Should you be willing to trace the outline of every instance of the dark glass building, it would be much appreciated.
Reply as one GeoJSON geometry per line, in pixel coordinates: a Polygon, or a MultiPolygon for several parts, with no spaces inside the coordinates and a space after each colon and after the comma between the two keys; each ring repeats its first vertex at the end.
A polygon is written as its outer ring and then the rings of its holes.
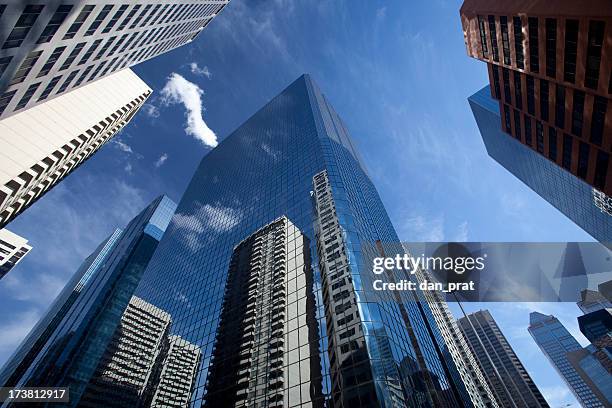
{"type": "MultiPolygon", "coordinates": [[[[202,353],[191,404],[197,407],[215,402],[219,383],[231,388],[236,384],[219,381],[215,366],[225,353],[223,348],[242,347],[243,343],[231,344],[222,341],[225,332],[244,329],[227,323],[228,309],[258,304],[229,299],[231,290],[236,273],[252,278],[248,269],[233,264],[238,244],[283,216],[303,235],[310,272],[301,275],[303,279],[311,272],[314,295],[314,323],[290,325],[280,311],[258,322],[277,327],[284,333],[273,341],[286,356],[278,360],[261,354],[262,360],[246,359],[228,367],[236,381],[248,378],[256,395],[260,378],[240,371],[258,366],[271,377],[270,365],[282,360],[282,374],[274,378],[274,397],[291,407],[308,400],[313,406],[330,405],[339,407],[406,406],[448,407],[472,406],[452,360],[444,359],[444,343],[427,303],[415,302],[414,293],[372,292],[370,258],[384,252],[391,254],[403,252],[396,233],[343,122],[310,78],[305,74],[268,103],[203,158],[135,294],[170,314],[173,320],[171,333],[199,347],[202,353]],[[303,344],[303,335],[308,338],[308,345],[303,344]],[[313,344],[318,356],[312,356],[313,344]]],[[[297,305],[307,297],[288,296],[299,282],[287,281],[285,305],[295,313],[304,309],[306,322],[309,308],[297,305]]],[[[290,271],[298,257],[296,240],[286,243],[286,262],[290,271]]],[[[265,350],[246,342],[244,350],[265,350]]],[[[253,255],[246,249],[243,256],[253,255]]]]}
{"type": "Polygon", "coordinates": [[[164,196],[160,196],[132,220],[123,231],[117,230],[88,257],[49,310],[2,369],[0,380],[1,386],[61,386],[70,388],[70,406],[77,406],[80,399],[118,325],[132,295],[176,208],[176,204],[164,196]]]}
{"type": "Polygon", "coordinates": [[[503,132],[499,125],[500,117],[499,102],[492,97],[488,85],[476,93],[468,98],[469,103],[475,118],[488,154],[500,164],[552,205],[600,242],[605,243],[612,243],[612,216],[606,212],[606,206],[601,201],[597,191],[585,182],[503,132]]]}

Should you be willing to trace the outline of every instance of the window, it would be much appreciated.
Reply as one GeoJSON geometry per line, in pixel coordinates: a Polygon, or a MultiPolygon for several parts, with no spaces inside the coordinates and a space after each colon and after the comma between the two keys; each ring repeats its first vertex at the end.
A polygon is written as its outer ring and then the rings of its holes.
{"type": "MultiPolygon", "coordinates": [[[[603,190],[606,184],[607,173],[608,169],[609,159],[609,154],[602,151],[598,151],[597,155],[594,182],[594,186],[599,189],[603,190]]],[[[2,107],[0,103],[0,111],[1,113],[2,107]]]]}
{"type": "Polygon", "coordinates": [[[567,169],[571,171],[572,147],[572,141],[573,141],[571,136],[567,134],[564,134],[563,141],[563,147],[562,166],[567,169]]]}
{"type": "Polygon", "coordinates": [[[31,51],[28,55],[24,60],[21,65],[15,73],[9,85],[10,86],[23,82],[29,73],[32,68],[36,63],[41,55],[43,51],[31,51]]]}
{"type": "Polygon", "coordinates": [[[546,75],[552,78],[556,78],[556,53],[557,23],[556,19],[550,18],[545,19],[546,39],[546,75]]]}
{"type": "Polygon", "coordinates": [[[124,13],[128,7],[128,5],[121,5],[118,11],[116,11],[112,18],[111,18],[109,22],[103,30],[102,33],[108,33],[112,29],[119,19],[124,13]]]}
{"type": "Polygon", "coordinates": [[[508,134],[512,134],[511,124],[510,109],[508,105],[504,105],[504,114],[505,126],[505,130],[508,134]]]}
{"type": "Polygon", "coordinates": [[[16,90],[12,90],[4,93],[0,96],[0,113],[1,115],[9,104],[13,97],[16,92],[16,90]]]}
{"type": "Polygon", "coordinates": [[[506,16],[500,16],[500,23],[502,39],[503,55],[505,65],[511,65],[510,48],[509,41],[508,24],[506,16]]]}
{"type": "Polygon", "coordinates": [[[528,17],[529,43],[530,71],[534,73],[539,73],[539,48],[538,17],[528,17]]]}
{"type": "Polygon", "coordinates": [[[8,56],[6,57],[0,58],[0,77],[3,75],[6,70],[12,59],[12,56],[8,56]]]}
{"type": "Polygon", "coordinates": [[[499,52],[496,34],[496,25],[495,18],[493,15],[489,15],[488,18],[489,30],[491,41],[492,51],[493,55],[493,59],[495,62],[499,62],[499,52]]]}
{"type": "Polygon", "coordinates": [[[74,70],[67,76],[63,83],[60,87],[57,93],[59,94],[64,92],[69,86],[78,73],[80,71],[78,70],[74,70]]]}
{"type": "Polygon", "coordinates": [[[523,42],[524,38],[522,28],[522,22],[521,17],[515,16],[513,19],[514,32],[515,52],[515,57],[518,69],[524,69],[524,51],[523,42]]]}
{"type": "Polygon", "coordinates": [[[522,102],[522,86],[521,75],[519,71],[513,71],[514,79],[515,106],[517,107],[517,108],[522,110],[523,107],[522,102]]]}
{"type": "Polygon", "coordinates": [[[533,77],[529,75],[526,76],[527,99],[527,109],[529,114],[534,115],[535,115],[535,82],[533,77]]]}
{"type": "Polygon", "coordinates": [[[63,38],[65,40],[74,38],[74,37],[86,20],[94,8],[94,5],[87,5],[83,7],[83,8],[72,24],[63,38]]]}
{"type": "Polygon", "coordinates": [[[536,142],[537,146],[536,147],[538,152],[542,154],[544,154],[544,132],[542,122],[538,121],[536,121],[536,142]]]}
{"type": "Polygon", "coordinates": [[[596,145],[601,146],[605,124],[605,119],[607,108],[607,99],[599,96],[595,96],[594,100],[592,117],[591,124],[591,132],[590,141],[596,145]]]}
{"type": "Polygon", "coordinates": [[[85,33],[85,36],[93,35],[97,29],[101,24],[110,12],[110,10],[114,7],[111,5],[105,5],[102,10],[98,14],[95,19],[91,24],[88,29],[85,33]]]}
{"type": "Polygon", "coordinates": [[[574,90],[573,95],[572,121],[572,133],[580,138],[582,135],[583,119],[583,115],[585,96],[585,92],[578,90],[574,90]]]}
{"type": "Polygon", "coordinates": [[[128,35],[129,34],[124,34],[118,41],[111,50],[108,55],[108,57],[112,56],[116,51],[120,45],[124,42],[128,35]]]}
{"type": "Polygon", "coordinates": [[[588,171],[588,165],[590,149],[588,144],[584,142],[580,142],[579,149],[578,164],[577,173],[578,177],[583,178],[581,179],[586,179],[588,171]]]}
{"type": "Polygon", "coordinates": [[[557,84],[556,87],[555,110],[555,125],[560,128],[564,130],[565,118],[565,87],[557,84]]]}
{"type": "Polygon", "coordinates": [[[529,146],[533,145],[532,144],[532,133],[531,118],[527,115],[525,113],[524,118],[525,138],[525,143],[529,146]]]}
{"type": "Polygon", "coordinates": [[[141,5],[137,4],[131,10],[126,17],[122,22],[116,31],[120,31],[124,29],[135,14],[139,9],[140,9],[141,5]]]}
{"type": "Polygon", "coordinates": [[[63,47],[57,47],[52,53],[47,60],[47,61],[37,76],[37,77],[41,77],[48,74],[51,70],[59,58],[66,48],[67,47],[61,46],[63,47]]]}
{"type": "Polygon", "coordinates": [[[133,22],[129,28],[131,29],[136,28],[144,16],[149,11],[152,6],[151,4],[147,5],[146,5],[142,12],[139,15],[133,22]]]}
{"type": "Polygon", "coordinates": [[[500,81],[499,74],[499,69],[497,65],[493,64],[491,64],[492,73],[493,79],[493,83],[494,97],[499,100],[501,97],[500,81]]]}
{"type": "Polygon", "coordinates": [[[14,109],[16,111],[21,109],[25,107],[28,103],[40,85],[40,81],[39,83],[36,83],[29,86],[21,99],[14,109]]]}
{"type": "Polygon", "coordinates": [[[557,136],[556,129],[552,127],[549,127],[549,156],[550,160],[556,162],[557,158],[557,136]]]}
{"type": "Polygon", "coordinates": [[[44,6],[42,5],[27,5],[1,48],[6,49],[19,47],[33,26],[35,22],[41,13],[44,6]]]}
{"type": "Polygon", "coordinates": [[[486,24],[483,16],[479,15],[477,16],[478,20],[480,37],[482,53],[484,58],[488,58],[488,50],[486,38],[486,33],[485,24],[486,24]]]}
{"type": "Polygon", "coordinates": [[[585,87],[593,89],[597,89],[600,72],[601,53],[602,51],[605,23],[602,21],[590,21],[589,28],[586,65],[585,76],[585,87]]]}
{"type": "Polygon", "coordinates": [[[573,83],[575,82],[576,66],[577,48],[579,24],[578,20],[568,19],[566,20],[565,39],[565,46],[564,69],[564,80],[573,83]]]}
{"type": "Polygon", "coordinates": [[[87,43],[85,42],[81,42],[83,43],[78,43],[61,66],[60,71],[67,69],[72,63],[76,58],[85,45],[87,43]]]}
{"type": "Polygon", "coordinates": [[[45,89],[41,94],[37,101],[40,101],[45,100],[51,93],[61,78],[61,75],[55,77],[50,81],[45,89]]]}
{"type": "Polygon", "coordinates": [[[74,86],[75,87],[79,86],[84,80],[86,78],[93,68],[93,65],[91,65],[85,69],[76,82],[74,86]]]}
{"type": "Polygon", "coordinates": [[[520,113],[518,110],[514,109],[513,111],[514,115],[515,129],[515,134],[514,132],[515,137],[519,140],[521,140],[521,130],[520,117],[520,113]]]}
{"type": "Polygon", "coordinates": [[[143,22],[142,26],[145,26],[149,24],[151,24],[154,22],[150,19],[158,12],[162,5],[161,4],[157,4],[155,7],[143,22]]]}
{"type": "Polygon", "coordinates": [[[50,41],[66,18],[72,9],[73,5],[60,5],[56,11],[43,31],[37,42],[37,44],[45,43],[50,41]]]}
{"type": "Polygon", "coordinates": [[[111,45],[117,37],[115,36],[113,36],[108,39],[105,44],[96,55],[94,58],[94,62],[95,61],[101,58],[111,45]]]}
{"type": "Polygon", "coordinates": [[[503,66],[502,71],[503,78],[504,96],[504,101],[507,103],[511,104],[511,96],[510,77],[509,70],[503,66]]]}
{"type": "Polygon", "coordinates": [[[107,63],[109,61],[102,61],[100,64],[93,73],[90,78],[90,80],[91,80],[97,77],[97,76],[107,63]]]}
{"type": "Polygon", "coordinates": [[[97,48],[101,42],[103,40],[99,39],[92,44],[86,52],[81,59],[78,64],[79,66],[85,64],[97,48]]]}
{"type": "Polygon", "coordinates": [[[549,84],[547,80],[540,79],[540,116],[542,120],[547,121],[549,120],[549,84]]]}

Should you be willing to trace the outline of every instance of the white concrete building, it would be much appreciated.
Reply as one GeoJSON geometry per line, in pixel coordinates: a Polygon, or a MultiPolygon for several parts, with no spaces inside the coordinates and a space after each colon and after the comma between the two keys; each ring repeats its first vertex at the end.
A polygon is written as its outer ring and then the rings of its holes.
{"type": "Polygon", "coordinates": [[[92,0],[65,0],[61,2],[9,0],[0,5],[0,119],[11,115],[120,70],[146,60],[190,42],[225,6],[229,0],[132,0],[114,1],[92,0]]]}
{"type": "Polygon", "coordinates": [[[27,244],[28,240],[6,229],[0,229],[0,278],[6,275],[32,248],[31,246],[27,244]]]}
{"type": "Polygon", "coordinates": [[[27,110],[0,120],[0,227],[4,226],[88,158],[125,126],[151,93],[151,89],[135,74],[129,69],[125,69],[27,110]]]}

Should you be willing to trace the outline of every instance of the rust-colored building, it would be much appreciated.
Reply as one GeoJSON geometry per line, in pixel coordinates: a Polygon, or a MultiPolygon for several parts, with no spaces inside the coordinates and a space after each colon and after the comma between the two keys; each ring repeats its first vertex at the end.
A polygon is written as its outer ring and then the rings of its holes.
{"type": "Polygon", "coordinates": [[[492,97],[499,99],[503,130],[531,148],[607,195],[612,196],[612,74],[612,0],[507,0],[494,2],[487,0],[465,0],[461,8],[461,18],[468,55],[487,62],[492,97]]]}

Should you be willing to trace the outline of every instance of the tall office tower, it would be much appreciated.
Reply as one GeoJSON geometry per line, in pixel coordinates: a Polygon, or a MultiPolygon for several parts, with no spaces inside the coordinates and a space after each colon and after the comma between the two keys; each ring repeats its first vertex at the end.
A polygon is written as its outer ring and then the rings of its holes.
{"type": "Polygon", "coordinates": [[[94,373],[101,358],[144,271],[177,206],[164,195],[156,199],[127,225],[123,232],[116,231],[88,257],[47,313],[5,365],[0,373],[0,385],[5,386],[70,386],[70,404],[76,407],[89,380],[94,373]]]}
{"type": "Polygon", "coordinates": [[[145,404],[145,406],[156,407],[174,407],[179,408],[188,406],[194,387],[196,378],[200,364],[201,352],[200,348],[194,344],[190,343],[178,336],[170,335],[167,340],[168,345],[163,358],[157,367],[159,374],[150,381],[150,391],[151,400],[145,404]]]}
{"type": "Polygon", "coordinates": [[[598,291],[586,289],[581,292],[581,300],[577,304],[578,306],[585,315],[598,310],[608,308],[612,308],[612,301],[607,299],[598,291]]]}
{"type": "Polygon", "coordinates": [[[612,215],[612,165],[609,160],[612,146],[612,115],[610,111],[612,87],[612,6],[608,0],[595,0],[579,3],[569,0],[555,1],[538,0],[527,3],[519,1],[490,2],[481,0],[465,0],[461,8],[461,18],[468,55],[487,63],[492,96],[498,101],[502,115],[498,126],[507,134],[548,160],[561,170],[565,170],[593,187],[597,201],[612,215]]]}
{"type": "Polygon", "coordinates": [[[22,1],[10,0],[0,6],[0,118],[6,117],[93,81],[188,43],[220,12],[229,0],[130,0],[109,2],[100,0],[68,0],[60,2],[50,2],[42,0],[22,1]]]}
{"type": "Polygon", "coordinates": [[[568,360],[568,353],[582,350],[582,346],[578,342],[561,323],[558,319],[553,316],[548,316],[538,312],[532,312],[530,315],[529,333],[553,366],[564,380],[576,398],[583,407],[603,407],[605,406],[568,360]]]}
{"type": "MultiPolygon", "coordinates": [[[[444,340],[446,347],[446,351],[448,358],[452,358],[464,383],[472,401],[475,407],[491,407],[495,408],[499,407],[496,397],[486,380],[479,366],[475,357],[470,348],[453,315],[448,306],[445,295],[439,291],[428,291],[423,293],[428,302],[432,311],[433,316],[444,340]]],[[[417,267],[414,275],[418,282],[435,282],[436,280],[431,274],[417,267]]]]}
{"type": "Polygon", "coordinates": [[[318,349],[319,329],[315,314],[314,279],[308,254],[309,240],[286,217],[282,217],[256,231],[235,247],[230,262],[218,334],[213,351],[209,379],[209,389],[206,406],[211,407],[223,406],[228,407],[256,406],[277,407],[302,406],[322,406],[322,380],[318,349]]]}
{"type": "MultiPolygon", "coordinates": [[[[398,243],[387,252],[403,251],[379,197],[360,160],[344,124],[310,78],[305,74],[268,103],[204,157],[185,192],[175,216],[141,282],[136,295],[170,313],[173,319],[172,333],[202,348],[201,364],[191,402],[196,406],[215,398],[212,386],[216,375],[209,363],[217,350],[215,340],[228,325],[221,325],[225,295],[231,283],[229,272],[235,248],[255,232],[284,216],[308,239],[306,255],[311,259],[316,292],[316,316],[320,329],[316,339],[309,339],[309,346],[295,347],[302,334],[289,326],[284,341],[291,359],[308,354],[312,343],[318,346],[323,398],[326,403],[341,407],[390,405],[394,400],[406,404],[446,407],[472,406],[471,401],[462,399],[466,392],[463,384],[456,381],[456,368],[452,361],[445,360],[437,342],[439,332],[426,303],[415,303],[412,293],[401,294],[401,302],[390,292],[372,293],[369,255],[377,252],[375,242],[398,243]],[[318,211],[318,176],[326,169],[335,209],[318,211]],[[340,228],[326,229],[328,217],[332,212],[340,228]],[[400,370],[402,361],[407,361],[408,370],[400,370]],[[393,352],[380,354],[387,347],[393,352]]],[[[310,397],[314,406],[323,402],[314,390],[307,390],[293,381],[311,378],[313,367],[299,375],[297,364],[289,366],[288,380],[282,382],[283,394],[296,401],[310,397]]],[[[297,249],[290,243],[287,250],[288,270],[292,267],[297,249]]],[[[294,289],[298,279],[287,283],[287,293],[294,289]]],[[[299,305],[287,297],[287,304],[295,304],[292,314],[299,305]]],[[[299,369],[309,367],[300,360],[299,369]]]]}
{"type": "Polygon", "coordinates": [[[146,386],[151,378],[154,365],[162,352],[166,342],[171,321],[171,316],[166,312],[145,302],[137,297],[132,296],[111,339],[98,363],[96,370],[90,380],[78,406],[89,407],[119,407],[138,406],[146,386]]]}
{"type": "Polygon", "coordinates": [[[584,181],[559,167],[554,163],[513,138],[504,133],[499,124],[501,118],[499,104],[491,95],[488,86],[468,98],[469,102],[488,153],[496,161],[575,223],[600,242],[607,243],[612,242],[612,206],[608,209],[595,190],[584,181]]]}
{"type": "Polygon", "coordinates": [[[534,383],[488,310],[482,310],[458,319],[458,324],[464,335],[472,352],[476,358],[479,366],[489,383],[490,388],[494,391],[500,406],[510,408],[527,407],[548,407],[547,403],[537,387],[534,383]]]}
{"type": "Polygon", "coordinates": [[[4,276],[23,259],[24,256],[28,254],[32,247],[27,244],[28,240],[6,229],[0,229],[0,279],[4,276]]]}
{"type": "Polygon", "coordinates": [[[130,70],[126,69],[30,109],[7,118],[0,120],[0,227],[4,226],[91,156],[126,125],[151,93],[151,89],[130,70]]]}

